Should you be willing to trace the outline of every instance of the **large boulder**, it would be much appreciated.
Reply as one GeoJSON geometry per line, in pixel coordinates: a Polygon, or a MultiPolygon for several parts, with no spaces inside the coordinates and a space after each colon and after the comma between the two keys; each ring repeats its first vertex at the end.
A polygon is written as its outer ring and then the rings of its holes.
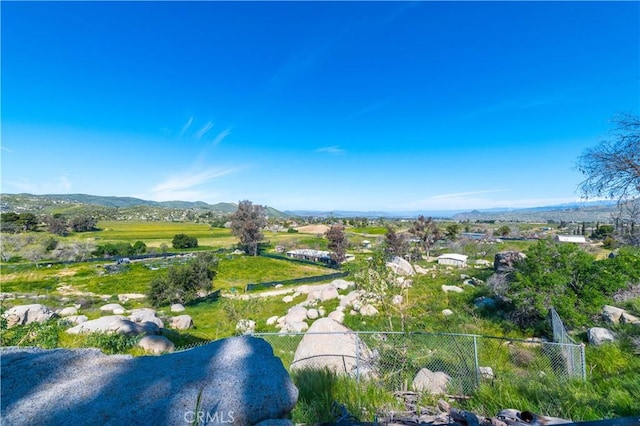
{"type": "Polygon", "coordinates": [[[507,273],[513,271],[515,268],[515,264],[525,259],[526,255],[523,253],[515,251],[503,251],[496,254],[494,258],[494,268],[497,273],[507,273]]]}
{"type": "Polygon", "coordinates": [[[587,330],[587,335],[589,343],[595,345],[600,345],[607,342],[614,342],[615,338],[614,334],[609,330],[605,328],[598,327],[594,327],[587,330]]]}
{"type": "Polygon", "coordinates": [[[40,304],[32,304],[28,305],[21,305],[10,308],[2,315],[7,321],[8,328],[18,325],[25,325],[34,322],[45,322],[52,318],[55,313],[45,306],[40,304]]]}
{"type": "Polygon", "coordinates": [[[137,345],[147,352],[155,354],[169,353],[175,351],[175,345],[170,340],[163,336],[155,335],[150,336],[145,336],[140,339],[137,345]]]}
{"type": "Polygon", "coordinates": [[[138,324],[120,315],[115,315],[111,316],[105,316],[92,320],[83,322],[65,331],[70,334],[106,333],[110,334],[114,333],[128,335],[151,334],[155,334],[159,333],[159,328],[154,323],[146,322],[142,324],[138,324]]]}
{"type": "Polygon", "coordinates": [[[422,368],[416,375],[412,383],[413,390],[435,394],[446,394],[447,387],[451,379],[450,376],[443,372],[434,372],[426,368],[422,368]]]}
{"type": "Polygon", "coordinates": [[[119,304],[115,303],[110,303],[100,307],[99,310],[103,312],[109,312],[120,315],[124,313],[125,309],[119,304]]]}
{"type": "Polygon", "coordinates": [[[72,306],[73,307],[66,307],[62,309],[57,314],[61,317],[65,317],[78,315],[78,311],[76,307],[72,306]]]}
{"type": "Polygon", "coordinates": [[[177,313],[185,311],[185,306],[179,303],[175,303],[170,306],[170,311],[173,313],[177,313]]]}
{"type": "Polygon", "coordinates": [[[406,260],[396,255],[390,262],[387,262],[387,266],[394,272],[399,275],[406,276],[411,276],[415,275],[415,271],[412,265],[406,260]]]}
{"type": "Polygon", "coordinates": [[[603,319],[609,323],[614,324],[618,324],[620,321],[622,315],[625,311],[623,309],[608,305],[604,305],[602,312],[603,319]]]}
{"type": "Polygon", "coordinates": [[[184,330],[189,329],[195,327],[192,318],[188,315],[178,315],[180,316],[170,317],[169,322],[170,327],[179,330],[184,330]]]}
{"type": "Polygon", "coordinates": [[[272,349],[264,340],[246,336],[224,339],[186,351],[155,357],[133,357],[125,355],[105,355],[96,349],[64,349],[46,350],[35,348],[3,348],[0,354],[2,385],[1,391],[2,423],[6,425],[38,424],[43,425],[73,424],[77,425],[170,424],[186,424],[194,420],[197,402],[208,424],[223,422],[241,425],[254,425],[270,419],[284,419],[296,404],[298,392],[279,358],[274,357],[272,349]]]}
{"type": "Polygon", "coordinates": [[[298,345],[291,366],[291,371],[306,369],[322,369],[327,368],[339,374],[344,374],[352,376],[356,376],[360,367],[359,375],[363,377],[371,374],[372,352],[360,338],[348,328],[330,318],[321,318],[314,322],[298,345]]]}
{"type": "Polygon", "coordinates": [[[248,319],[240,319],[236,325],[236,333],[245,335],[249,335],[254,333],[255,332],[256,322],[252,320],[248,319]]]}
{"type": "Polygon", "coordinates": [[[148,308],[140,308],[136,309],[133,309],[130,314],[129,319],[134,322],[140,324],[147,322],[155,323],[159,328],[164,328],[164,324],[162,320],[158,318],[154,309],[148,308]]]}

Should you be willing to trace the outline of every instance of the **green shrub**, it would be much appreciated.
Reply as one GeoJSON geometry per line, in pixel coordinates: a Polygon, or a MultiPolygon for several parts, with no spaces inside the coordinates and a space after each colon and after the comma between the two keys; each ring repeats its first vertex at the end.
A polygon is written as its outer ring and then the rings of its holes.
{"type": "Polygon", "coordinates": [[[174,236],[172,242],[173,248],[177,249],[194,248],[198,247],[198,242],[196,238],[185,234],[178,234],[174,236]]]}
{"type": "Polygon", "coordinates": [[[125,353],[135,346],[139,340],[141,336],[131,336],[118,334],[98,333],[91,333],[86,339],[83,346],[88,347],[97,347],[107,354],[118,354],[125,353]]]}
{"type": "Polygon", "coordinates": [[[35,346],[48,349],[58,347],[59,341],[59,333],[64,329],[57,319],[52,319],[44,323],[35,322],[25,325],[18,325],[11,328],[7,328],[7,322],[5,318],[0,318],[0,346],[35,346]]]}

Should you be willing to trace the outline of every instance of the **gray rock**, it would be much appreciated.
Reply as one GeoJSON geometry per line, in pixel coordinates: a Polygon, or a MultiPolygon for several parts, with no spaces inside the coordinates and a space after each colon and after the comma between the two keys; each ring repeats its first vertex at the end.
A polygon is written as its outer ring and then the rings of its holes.
{"type": "Polygon", "coordinates": [[[253,334],[255,330],[256,322],[252,320],[248,319],[240,319],[237,324],[236,327],[236,333],[242,334],[245,335],[253,334]]]}
{"type": "Polygon", "coordinates": [[[101,311],[114,313],[114,310],[118,310],[124,313],[124,308],[119,304],[115,303],[112,303],[104,305],[98,309],[101,311]]]}
{"type": "Polygon", "coordinates": [[[307,330],[309,327],[307,323],[303,321],[295,321],[291,322],[287,322],[283,325],[281,329],[281,333],[301,333],[307,330]]]}
{"type": "Polygon", "coordinates": [[[341,324],[344,322],[345,316],[344,312],[335,310],[337,311],[333,311],[326,317],[329,319],[341,324]]]}
{"type": "Polygon", "coordinates": [[[138,324],[141,324],[145,322],[150,322],[155,324],[159,328],[164,328],[164,324],[162,320],[158,318],[154,309],[148,308],[139,308],[131,311],[129,318],[132,321],[138,324]]]}
{"type": "Polygon", "coordinates": [[[609,305],[604,305],[602,312],[602,316],[605,321],[612,324],[616,324],[620,323],[620,320],[623,313],[625,313],[625,310],[609,305]]]}
{"type": "Polygon", "coordinates": [[[179,303],[175,303],[170,306],[170,312],[175,313],[183,312],[185,311],[185,307],[181,304],[179,303]]]}
{"type": "Polygon", "coordinates": [[[507,273],[512,271],[515,269],[514,265],[519,262],[525,259],[526,255],[523,253],[515,251],[504,251],[496,254],[494,258],[494,268],[497,273],[507,273]]]}
{"type": "Polygon", "coordinates": [[[359,311],[360,315],[365,316],[374,316],[378,314],[379,314],[379,312],[373,305],[369,304],[366,304],[361,307],[359,311]]]}
{"type": "Polygon", "coordinates": [[[356,354],[360,356],[361,378],[369,373],[366,367],[372,359],[372,352],[360,338],[346,327],[329,318],[321,318],[314,322],[298,345],[291,366],[292,371],[304,369],[320,369],[327,368],[339,374],[344,374],[355,376],[357,372],[356,354]]]}
{"type": "Polygon", "coordinates": [[[42,304],[31,304],[29,305],[21,305],[15,306],[9,309],[2,315],[7,321],[7,325],[9,328],[17,325],[25,325],[34,322],[45,322],[52,318],[55,313],[42,304]]]}
{"type": "Polygon", "coordinates": [[[480,376],[484,379],[490,380],[494,378],[494,373],[492,368],[490,367],[479,367],[479,372],[480,376]]]}
{"type": "Polygon", "coordinates": [[[640,318],[638,318],[630,314],[625,311],[622,315],[621,318],[621,322],[624,324],[629,324],[640,325],[640,318]]]}
{"type": "Polygon", "coordinates": [[[313,320],[317,319],[319,316],[319,312],[317,309],[313,308],[307,310],[307,318],[313,320]]]}
{"type": "Polygon", "coordinates": [[[391,270],[399,275],[406,276],[411,276],[415,275],[415,271],[412,265],[407,261],[400,257],[396,256],[389,262],[387,262],[387,265],[391,270]]]}
{"type": "Polygon", "coordinates": [[[322,302],[335,299],[338,298],[338,292],[337,288],[330,284],[321,289],[322,290],[318,298],[322,302]]]}
{"type": "Polygon", "coordinates": [[[75,307],[66,307],[62,309],[58,312],[58,314],[61,318],[62,317],[74,316],[78,314],[77,308],[75,307]]]}
{"type": "Polygon", "coordinates": [[[336,288],[339,290],[346,290],[351,287],[355,286],[355,283],[351,281],[347,281],[342,279],[335,279],[337,280],[333,280],[331,284],[336,288]]]}
{"type": "Polygon", "coordinates": [[[307,309],[302,306],[294,306],[288,310],[288,312],[285,318],[285,323],[304,322],[307,318],[307,309]]]}
{"type": "Polygon", "coordinates": [[[152,334],[159,332],[158,328],[152,323],[137,324],[129,320],[122,316],[116,315],[111,316],[104,316],[97,319],[84,322],[65,331],[70,334],[105,333],[114,333],[127,335],[152,334]]]}
{"type": "Polygon", "coordinates": [[[275,325],[279,317],[276,315],[271,317],[266,320],[266,325],[270,326],[275,325]]]}
{"type": "Polygon", "coordinates": [[[72,324],[80,324],[85,322],[88,321],[88,317],[84,315],[76,315],[72,316],[69,316],[64,318],[64,320],[72,324]]]}
{"type": "Polygon", "coordinates": [[[293,302],[294,298],[292,295],[286,295],[288,296],[284,296],[282,300],[285,303],[289,303],[293,302]]]}
{"type": "Polygon", "coordinates": [[[346,295],[340,300],[339,305],[339,306],[346,307],[353,305],[355,302],[359,301],[362,296],[364,295],[364,292],[360,290],[353,290],[346,295]]]}
{"type": "Polygon", "coordinates": [[[130,300],[138,300],[146,298],[147,297],[143,294],[130,293],[126,294],[119,294],[117,295],[118,299],[121,303],[124,303],[130,300]]]}
{"type": "Polygon", "coordinates": [[[598,327],[594,327],[587,330],[587,335],[589,343],[595,345],[600,345],[607,342],[614,342],[615,338],[614,334],[609,330],[604,328],[598,327]]]}
{"type": "Polygon", "coordinates": [[[442,285],[441,287],[444,292],[451,292],[462,293],[464,290],[461,288],[457,286],[442,285]]]}
{"type": "Polygon", "coordinates": [[[441,372],[434,372],[426,368],[422,368],[417,374],[412,382],[412,386],[415,391],[426,392],[433,394],[446,394],[448,385],[451,379],[451,377],[445,373],[441,372]]]}
{"type": "Polygon", "coordinates": [[[175,351],[175,345],[170,340],[163,336],[155,335],[150,336],[146,336],[142,337],[138,343],[138,346],[148,352],[155,354],[169,353],[175,351]]]}
{"type": "Polygon", "coordinates": [[[170,327],[175,329],[182,330],[193,328],[194,324],[192,318],[188,315],[180,315],[178,316],[172,317],[168,320],[170,320],[170,327]]]}
{"type": "Polygon", "coordinates": [[[445,309],[441,311],[444,316],[450,316],[454,314],[454,312],[450,309],[445,309]]]}
{"type": "Polygon", "coordinates": [[[402,305],[404,299],[402,295],[393,295],[391,303],[394,305],[402,305]]]}
{"type": "Polygon", "coordinates": [[[64,349],[46,350],[35,348],[3,348],[0,356],[2,383],[2,423],[8,425],[36,424],[45,426],[63,424],[85,425],[162,424],[172,425],[187,424],[193,414],[200,393],[200,408],[212,423],[225,419],[239,425],[254,425],[266,420],[285,419],[296,403],[298,392],[279,359],[275,357],[269,344],[261,339],[244,336],[221,340],[186,351],[155,357],[132,357],[124,355],[105,355],[95,349],[64,349]]]}

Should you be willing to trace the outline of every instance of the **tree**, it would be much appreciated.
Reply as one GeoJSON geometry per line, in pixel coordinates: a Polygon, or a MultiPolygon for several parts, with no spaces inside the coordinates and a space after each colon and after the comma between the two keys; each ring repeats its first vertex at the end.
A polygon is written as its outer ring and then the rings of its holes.
{"type": "Polygon", "coordinates": [[[198,242],[196,238],[185,234],[176,234],[172,241],[173,248],[177,249],[194,248],[198,247],[198,242]]]}
{"type": "Polygon", "coordinates": [[[511,233],[511,229],[510,227],[506,225],[502,225],[496,230],[496,234],[502,237],[505,237],[511,233]]]}
{"type": "Polygon", "coordinates": [[[634,198],[640,195],[640,117],[626,114],[612,119],[614,127],[610,133],[610,137],[594,147],[588,149],[579,157],[577,166],[579,171],[587,177],[580,185],[579,188],[585,197],[598,196],[621,199],[634,198]]]}
{"type": "Polygon", "coordinates": [[[61,214],[57,213],[47,218],[47,223],[49,232],[54,234],[63,236],[68,233],[68,222],[66,218],[61,214]]]}
{"type": "Polygon", "coordinates": [[[71,219],[69,224],[71,228],[74,232],[86,232],[96,230],[97,220],[93,217],[85,215],[79,215],[81,216],[76,216],[71,219]]]}
{"type": "Polygon", "coordinates": [[[391,258],[395,256],[402,257],[406,256],[410,247],[406,238],[403,234],[396,233],[393,227],[387,226],[387,231],[385,235],[385,239],[384,246],[385,254],[387,258],[391,258]]]}
{"type": "Polygon", "coordinates": [[[135,255],[139,255],[143,254],[147,251],[147,247],[145,243],[139,240],[134,243],[134,244],[132,248],[135,255]]]}
{"type": "Polygon", "coordinates": [[[266,225],[266,218],[265,207],[260,205],[253,205],[252,201],[244,200],[239,202],[238,209],[231,217],[231,229],[233,234],[240,240],[239,244],[239,248],[249,255],[256,256],[258,253],[258,244],[264,237],[261,231],[266,225]]]}
{"type": "Polygon", "coordinates": [[[345,260],[346,256],[347,242],[348,244],[347,238],[344,231],[344,226],[340,224],[334,224],[329,228],[325,234],[328,241],[328,248],[332,251],[330,255],[331,258],[338,266],[345,260]]]}
{"type": "Polygon", "coordinates": [[[555,243],[550,240],[539,240],[536,244],[530,247],[523,261],[516,263],[511,282],[507,285],[493,291],[512,307],[506,316],[523,328],[537,325],[544,321],[548,313],[549,308],[553,306],[568,326],[585,325],[591,316],[596,316],[608,301],[607,297],[637,281],[640,275],[640,271],[637,267],[640,262],[640,250],[636,248],[621,249],[617,257],[598,261],[576,245],[555,243]]]}
{"type": "Polygon", "coordinates": [[[454,223],[446,226],[445,230],[445,234],[448,239],[453,240],[457,239],[458,235],[460,231],[460,225],[456,223],[454,223]]]}
{"type": "Polygon", "coordinates": [[[432,218],[430,217],[426,219],[421,214],[413,224],[409,232],[417,238],[421,247],[427,255],[429,258],[430,250],[441,236],[440,232],[432,218]]]}
{"type": "Polygon", "coordinates": [[[157,307],[164,304],[179,303],[187,303],[201,296],[208,294],[212,289],[212,283],[217,273],[218,260],[212,253],[199,253],[195,259],[185,265],[180,265],[172,266],[165,274],[154,277],[151,282],[150,288],[147,294],[148,299],[153,306],[157,307]]]}

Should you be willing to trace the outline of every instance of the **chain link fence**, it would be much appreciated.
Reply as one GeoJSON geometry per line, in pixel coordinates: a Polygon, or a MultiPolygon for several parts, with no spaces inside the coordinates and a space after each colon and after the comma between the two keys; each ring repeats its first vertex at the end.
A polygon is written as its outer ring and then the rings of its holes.
{"type": "Polygon", "coordinates": [[[253,335],[270,343],[276,356],[280,357],[285,367],[292,372],[303,369],[330,369],[339,374],[349,375],[358,381],[369,381],[390,391],[421,391],[459,395],[469,395],[483,382],[502,380],[534,380],[550,375],[560,380],[575,378],[584,378],[584,346],[573,343],[548,342],[537,339],[521,340],[462,334],[426,333],[350,332],[346,333],[257,333],[253,335]]]}

